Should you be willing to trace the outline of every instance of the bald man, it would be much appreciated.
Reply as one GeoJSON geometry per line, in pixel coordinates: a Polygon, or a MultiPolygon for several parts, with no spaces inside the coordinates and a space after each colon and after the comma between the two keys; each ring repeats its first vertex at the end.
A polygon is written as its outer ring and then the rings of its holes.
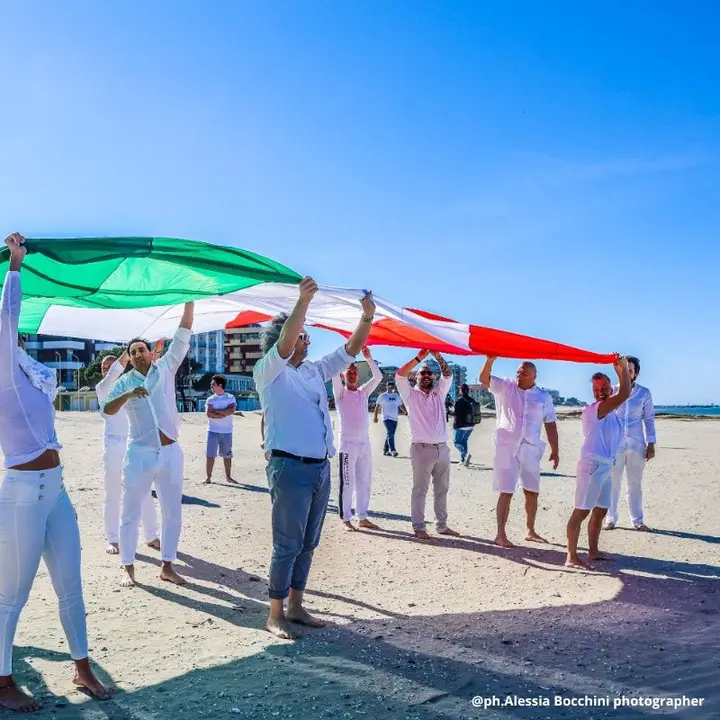
{"type": "Polygon", "coordinates": [[[507,537],[506,526],[512,498],[519,481],[525,496],[526,528],[526,540],[543,543],[548,542],[536,532],[535,525],[540,485],[540,465],[546,446],[541,437],[543,423],[551,449],[550,460],[556,470],[559,463],[559,452],[556,416],[551,395],[536,386],[537,370],[532,362],[523,362],[517,369],[515,380],[499,378],[491,374],[496,357],[488,357],[479,377],[481,384],[494,394],[496,408],[495,455],[493,469],[493,488],[499,495],[496,511],[497,519],[497,535],[494,542],[498,546],[508,548],[514,547],[507,537]]]}

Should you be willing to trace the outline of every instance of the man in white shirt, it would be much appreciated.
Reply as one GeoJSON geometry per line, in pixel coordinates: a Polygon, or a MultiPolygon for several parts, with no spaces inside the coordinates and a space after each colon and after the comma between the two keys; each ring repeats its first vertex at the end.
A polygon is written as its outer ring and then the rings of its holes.
{"type": "Polygon", "coordinates": [[[627,356],[631,383],[631,395],[618,413],[623,426],[623,439],[613,467],[613,487],[612,504],[607,516],[606,530],[614,529],[618,520],[618,508],[623,472],[627,474],[627,498],[630,521],[636,530],[648,532],[650,528],[644,523],[642,503],[642,480],[646,462],[654,458],[656,438],[654,406],[651,391],[635,382],[640,373],[640,362],[637,357],[627,356]]]}
{"type": "Polygon", "coordinates": [[[488,357],[479,377],[480,383],[494,394],[496,409],[495,454],[493,466],[493,490],[499,494],[496,510],[497,522],[497,535],[494,541],[500,547],[511,548],[515,545],[507,538],[506,527],[513,495],[519,481],[525,493],[526,540],[543,543],[548,542],[536,532],[535,526],[540,486],[540,467],[546,444],[540,439],[543,424],[551,447],[550,460],[556,470],[559,463],[559,451],[556,415],[551,396],[545,391],[536,386],[537,370],[532,362],[523,362],[517,369],[515,381],[508,378],[503,379],[490,375],[496,357],[488,357]]]}
{"type": "Polygon", "coordinates": [[[181,322],[165,355],[155,363],[146,340],[132,340],[128,349],[132,370],[120,378],[112,388],[102,408],[107,415],[114,415],[127,404],[130,434],[123,470],[123,496],[119,543],[121,562],[127,574],[121,583],[122,587],[134,587],[135,581],[134,563],[142,505],[153,483],[157,491],[162,517],[161,540],[162,566],[160,576],[162,580],[181,585],[186,582],[171,565],[176,560],[182,520],[183,453],[177,442],[180,422],[175,393],[175,376],[189,350],[195,304],[188,302],[185,306],[181,322]]]}
{"type": "Polygon", "coordinates": [[[387,384],[387,390],[379,396],[377,400],[374,412],[374,423],[378,423],[379,412],[382,410],[383,423],[386,430],[386,436],[384,444],[383,453],[386,456],[391,455],[393,458],[398,456],[395,444],[395,435],[398,424],[398,419],[400,412],[404,410],[402,400],[397,392],[395,382],[391,380],[387,384]]]}
{"type": "Polygon", "coordinates": [[[219,454],[223,459],[227,483],[237,484],[231,474],[232,462],[233,418],[236,408],[236,401],[234,396],[225,392],[226,379],[220,375],[213,375],[211,382],[211,388],[213,392],[206,404],[206,414],[208,418],[208,427],[206,457],[206,484],[211,482],[215,459],[219,454]]]}
{"type": "Polygon", "coordinates": [[[272,503],[273,550],[269,575],[270,613],[265,627],[268,631],[284,640],[297,637],[289,622],[319,627],[325,624],[309,614],[302,604],[313,553],[319,542],[330,494],[330,468],[328,458],[334,456],[333,434],[325,383],[349,366],[366,342],[372,325],[375,308],[371,292],[361,299],[362,315],[358,326],[345,345],[316,362],[306,361],[310,339],[303,327],[309,305],[318,288],[312,278],[306,277],[300,283],[298,300],[290,316],[280,316],[272,321],[262,336],[263,357],[255,366],[253,373],[263,412],[265,453],[268,463],[266,470],[272,503]],[[287,615],[284,608],[284,598],[288,598],[287,615]]]}
{"type": "Polygon", "coordinates": [[[345,373],[335,376],[332,381],[334,398],[339,418],[339,487],[338,510],[345,527],[350,531],[358,530],[351,521],[353,493],[356,495],[356,515],[359,521],[359,527],[370,529],[380,529],[368,517],[372,478],[372,453],[369,438],[368,400],[382,379],[382,374],[374,361],[368,348],[364,347],[362,351],[372,375],[369,381],[358,388],[359,373],[354,363],[349,366],[345,373]]]}
{"type": "MultiPolygon", "coordinates": [[[[106,553],[114,555],[119,554],[119,530],[122,487],[122,471],[126,450],[128,434],[127,411],[123,408],[113,416],[101,412],[104,423],[104,524],[105,536],[108,543],[106,553]]],[[[112,387],[125,371],[129,358],[126,350],[117,358],[113,355],[104,356],[101,365],[102,379],[95,387],[100,408],[105,403],[112,387]]],[[[156,512],[152,496],[149,492],[143,505],[141,518],[145,540],[149,547],[160,550],[156,512]]]]}
{"type": "Polygon", "coordinates": [[[630,393],[630,379],[627,357],[618,357],[614,366],[620,381],[617,392],[613,394],[613,388],[608,376],[603,373],[593,374],[592,387],[595,402],[583,410],[582,417],[584,440],[576,475],[575,508],[567,524],[567,557],[565,565],[572,568],[591,569],[590,564],[580,559],[577,550],[582,523],[590,515],[588,530],[589,551],[588,556],[589,561],[601,561],[611,559],[599,551],[599,539],[603,520],[611,503],[612,495],[612,470],[616,455],[622,441],[622,423],[616,411],[627,399],[630,393]]]}
{"type": "Polygon", "coordinates": [[[452,384],[452,372],[443,357],[437,352],[431,353],[440,365],[441,377],[438,383],[434,385],[433,372],[429,366],[423,365],[418,372],[416,386],[412,387],[408,379],[410,372],[430,354],[428,350],[422,350],[418,355],[399,369],[396,375],[397,387],[407,411],[411,434],[411,461],[413,473],[413,486],[411,500],[411,519],[416,539],[431,540],[426,528],[425,515],[426,498],[431,480],[433,485],[435,524],[437,533],[453,537],[460,534],[447,526],[447,497],[450,479],[450,453],[447,441],[447,431],[445,401],[452,384]]]}

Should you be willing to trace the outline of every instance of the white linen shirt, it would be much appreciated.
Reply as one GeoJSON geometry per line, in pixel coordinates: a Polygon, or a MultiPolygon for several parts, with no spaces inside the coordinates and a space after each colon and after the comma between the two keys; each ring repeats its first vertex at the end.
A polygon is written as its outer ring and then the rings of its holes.
{"type": "Polygon", "coordinates": [[[416,386],[412,386],[407,378],[396,374],[396,385],[407,411],[412,443],[440,444],[447,442],[447,425],[446,420],[447,414],[445,401],[453,382],[452,375],[448,377],[441,376],[440,379],[429,393],[425,393],[416,386]]]}
{"type": "MultiPolygon", "coordinates": [[[[108,440],[115,441],[127,441],[129,431],[127,411],[124,406],[114,415],[108,415],[101,411],[104,422],[104,437],[106,443],[108,440]]],[[[117,359],[106,374],[96,386],[96,392],[99,406],[102,408],[107,400],[108,395],[114,384],[122,375],[125,369],[123,365],[117,359]]]]}
{"type": "Polygon", "coordinates": [[[350,391],[343,385],[339,375],[333,376],[333,392],[339,419],[339,445],[342,452],[345,442],[369,442],[369,424],[368,401],[369,397],[382,380],[382,374],[374,360],[368,358],[367,362],[372,374],[371,379],[354,391],[350,391]]]}
{"type": "Polygon", "coordinates": [[[349,366],[354,359],[343,346],[318,361],[305,361],[296,368],[289,363],[291,357],[281,358],[276,345],[254,366],[253,375],[263,411],[265,427],[265,452],[279,450],[301,457],[321,459],[335,455],[333,432],[325,383],[349,366]]]}
{"type": "Polygon", "coordinates": [[[522,444],[526,443],[544,451],[545,444],[540,437],[544,423],[553,423],[557,420],[552,398],[549,393],[535,386],[526,390],[520,389],[514,380],[491,376],[489,389],[495,397],[496,413],[496,429],[494,438],[496,449],[502,448],[516,454],[522,444]]]}
{"type": "Polygon", "coordinates": [[[628,449],[645,454],[646,450],[646,443],[656,443],[654,406],[651,393],[647,388],[636,383],[632,388],[629,397],[617,412],[623,426],[623,437],[620,450],[628,449]]]}
{"type": "Polygon", "coordinates": [[[612,411],[602,419],[598,419],[598,400],[584,409],[581,416],[584,435],[584,442],[581,449],[581,457],[600,461],[608,464],[612,464],[622,442],[623,429],[618,411],[612,411]]]}
{"type": "Polygon", "coordinates": [[[54,408],[49,396],[33,385],[21,369],[17,358],[18,330],[22,292],[19,271],[8,271],[4,283],[0,308],[0,447],[4,456],[5,467],[9,468],[27,463],[39,457],[48,449],[59,450],[63,447],[58,441],[54,425],[54,408]]]}
{"type": "Polygon", "coordinates": [[[139,448],[156,449],[160,447],[159,430],[170,440],[177,441],[179,434],[180,417],[177,408],[175,388],[175,376],[189,349],[192,330],[184,328],[178,328],[165,354],[157,361],[152,363],[146,377],[134,369],[121,377],[112,387],[105,401],[102,405],[102,410],[111,401],[139,386],[145,387],[148,393],[147,397],[132,397],[125,403],[129,422],[129,444],[139,448]]]}

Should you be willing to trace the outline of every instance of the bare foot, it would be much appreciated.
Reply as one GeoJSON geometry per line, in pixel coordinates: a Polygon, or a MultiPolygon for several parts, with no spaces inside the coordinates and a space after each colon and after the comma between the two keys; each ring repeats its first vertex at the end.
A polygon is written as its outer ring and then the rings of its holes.
{"type": "Polygon", "coordinates": [[[207,477],[203,484],[211,484],[212,480],[211,481],[211,477],[207,477]]]}
{"type": "Polygon", "coordinates": [[[124,566],[125,574],[121,582],[120,581],[120,586],[126,588],[131,588],[135,587],[135,573],[133,564],[132,565],[124,566]]]}
{"type": "Polygon", "coordinates": [[[309,614],[303,607],[293,608],[289,607],[285,617],[291,622],[317,628],[321,628],[326,626],[325,622],[309,614]]]}
{"type": "Polygon", "coordinates": [[[611,556],[606,554],[599,551],[593,552],[592,551],[587,554],[590,561],[611,561],[615,559],[611,556]]]}
{"type": "Polygon", "coordinates": [[[636,531],[647,532],[652,532],[652,531],[648,526],[643,523],[634,526],[636,531]]]}
{"type": "Polygon", "coordinates": [[[493,542],[496,545],[503,548],[513,548],[516,546],[508,540],[506,536],[502,536],[498,535],[493,542]]]}
{"type": "Polygon", "coordinates": [[[417,539],[422,540],[430,540],[433,538],[424,530],[416,530],[414,533],[414,537],[417,539]]]}
{"type": "Polygon", "coordinates": [[[17,687],[12,679],[9,684],[6,684],[0,687],[0,707],[16,712],[28,713],[39,711],[42,707],[34,698],[17,687]]]}
{"type": "Polygon", "coordinates": [[[226,477],[226,481],[230,484],[238,484],[238,482],[234,479],[231,477],[226,477]]]}
{"type": "Polygon", "coordinates": [[[160,579],[177,585],[183,585],[188,584],[186,580],[176,572],[170,563],[162,565],[160,575],[160,579]]]}
{"type": "Polygon", "coordinates": [[[157,538],[149,542],[147,542],[147,546],[154,549],[160,552],[161,546],[160,540],[157,538]]]}
{"type": "Polygon", "coordinates": [[[343,521],[343,525],[344,525],[346,530],[352,532],[357,531],[357,528],[349,521],[343,521]]]}
{"type": "Polygon", "coordinates": [[[615,523],[611,522],[606,522],[603,529],[606,530],[614,530],[616,526],[615,523]]]}
{"type": "Polygon", "coordinates": [[[289,624],[285,617],[276,617],[270,616],[266,623],[266,629],[272,634],[281,639],[294,640],[298,637],[289,624]]]}
{"type": "Polygon", "coordinates": [[[460,533],[454,530],[449,528],[445,528],[444,530],[439,531],[439,534],[442,535],[455,537],[459,537],[460,533]]]}
{"type": "Polygon", "coordinates": [[[375,524],[367,519],[359,520],[359,527],[372,530],[378,530],[381,528],[375,524]]]}
{"type": "Polygon", "coordinates": [[[585,562],[581,559],[576,556],[574,557],[568,557],[565,563],[565,567],[577,569],[592,570],[592,566],[585,562]]]}
{"type": "Polygon", "coordinates": [[[525,537],[526,541],[534,542],[543,544],[547,544],[548,542],[546,539],[539,535],[534,531],[528,531],[525,537]]]}
{"type": "Polygon", "coordinates": [[[109,555],[115,555],[119,554],[119,544],[116,542],[111,542],[106,548],[105,553],[109,555]]]}
{"type": "Polygon", "coordinates": [[[84,689],[91,696],[95,699],[101,701],[110,699],[113,693],[100,682],[94,674],[89,665],[84,669],[77,668],[73,682],[76,687],[84,689]]]}

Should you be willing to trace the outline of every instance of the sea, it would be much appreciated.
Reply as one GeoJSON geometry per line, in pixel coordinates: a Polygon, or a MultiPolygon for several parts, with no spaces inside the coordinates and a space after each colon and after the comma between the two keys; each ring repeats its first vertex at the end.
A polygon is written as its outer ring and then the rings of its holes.
{"type": "Polygon", "coordinates": [[[720,406],[655,406],[656,415],[670,414],[677,415],[693,415],[716,416],[720,416],[720,406]]]}

